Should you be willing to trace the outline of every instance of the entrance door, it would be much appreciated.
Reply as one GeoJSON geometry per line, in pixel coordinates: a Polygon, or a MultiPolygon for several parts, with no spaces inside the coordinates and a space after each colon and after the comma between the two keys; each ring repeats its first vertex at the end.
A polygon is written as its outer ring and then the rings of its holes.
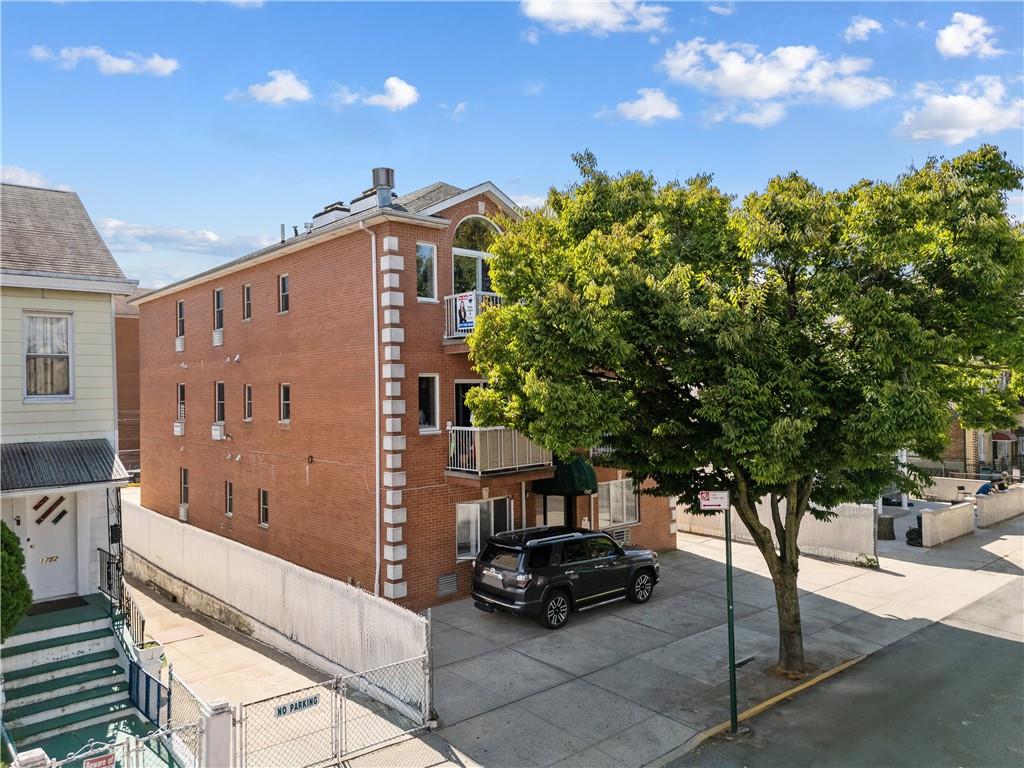
{"type": "Polygon", "coordinates": [[[26,574],[32,589],[34,602],[77,593],[77,550],[75,493],[52,492],[45,495],[30,497],[26,500],[24,525],[25,537],[23,544],[26,562],[26,574]]]}

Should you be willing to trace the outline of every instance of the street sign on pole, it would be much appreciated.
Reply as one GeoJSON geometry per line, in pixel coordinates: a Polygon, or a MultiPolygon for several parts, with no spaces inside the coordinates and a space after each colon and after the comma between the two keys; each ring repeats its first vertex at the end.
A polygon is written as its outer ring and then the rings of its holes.
{"type": "Polygon", "coordinates": [[[734,618],[732,551],[731,516],[729,491],[699,491],[699,503],[702,511],[723,511],[725,518],[726,578],[728,653],[730,694],[730,732],[734,734],[738,732],[738,717],[736,671],[734,618]]]}

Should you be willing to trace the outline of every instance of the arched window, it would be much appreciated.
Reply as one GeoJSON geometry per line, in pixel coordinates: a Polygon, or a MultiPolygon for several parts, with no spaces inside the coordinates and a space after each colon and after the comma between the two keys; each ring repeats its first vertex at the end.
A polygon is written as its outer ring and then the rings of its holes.
{"type": "Polygon", "coordinates": [[[477,291],[489,292],[491,288],[489,273],[490,246],[499,231],[493,223],[481,216],[472,216],[463,220],[455,230],[452,249],[453,257],[453,285],[455,294],[477,291]]]}

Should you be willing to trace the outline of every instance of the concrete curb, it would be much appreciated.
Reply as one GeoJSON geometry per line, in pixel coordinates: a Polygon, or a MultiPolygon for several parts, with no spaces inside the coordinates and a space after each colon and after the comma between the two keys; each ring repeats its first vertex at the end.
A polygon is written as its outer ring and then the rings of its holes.
{"type": "MultiPolygon", "coordinates": [[[[741,722],[752,718],[779,703],[844,671],[865,659],[868,655],[862,655],[848,660],[796,686],[759,703],[739,714],[738,718],[741,722]]],[[[644,764],[643,768],[663,768],[671,762],[694,750],[707,740],[723,733],[729,729],[730,722],[726,721],[695,734],[680,746],[652,761],[644,764]]]]}

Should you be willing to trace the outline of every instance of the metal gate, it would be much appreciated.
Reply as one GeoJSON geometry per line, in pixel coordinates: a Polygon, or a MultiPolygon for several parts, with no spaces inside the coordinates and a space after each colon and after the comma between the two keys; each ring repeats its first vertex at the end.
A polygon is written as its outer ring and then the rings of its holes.
{"type": "Polygon", "coordinates": [[[123,738],[106,743],[91,741],[76,751],[61,758],[51,758],[44,768],[80,768],[86,760],[112,756],[116,768],[200,768],[198,756],[181,749],[184,741],[197,741],[201,738],[202,721],[174,727],[167,726],[141,737],[127,735],[123,738]]]}
{"type": "Polygon", "coordinates": [[[364,672],[336,677],[326,682],[239,706],[236,721],[236,755],[239,768],[277,768],[284,765],[317,768],[336,765],[359,754],[377,749],[425,727],[430,715],[429,661],[427,655],[364,672]]]}

